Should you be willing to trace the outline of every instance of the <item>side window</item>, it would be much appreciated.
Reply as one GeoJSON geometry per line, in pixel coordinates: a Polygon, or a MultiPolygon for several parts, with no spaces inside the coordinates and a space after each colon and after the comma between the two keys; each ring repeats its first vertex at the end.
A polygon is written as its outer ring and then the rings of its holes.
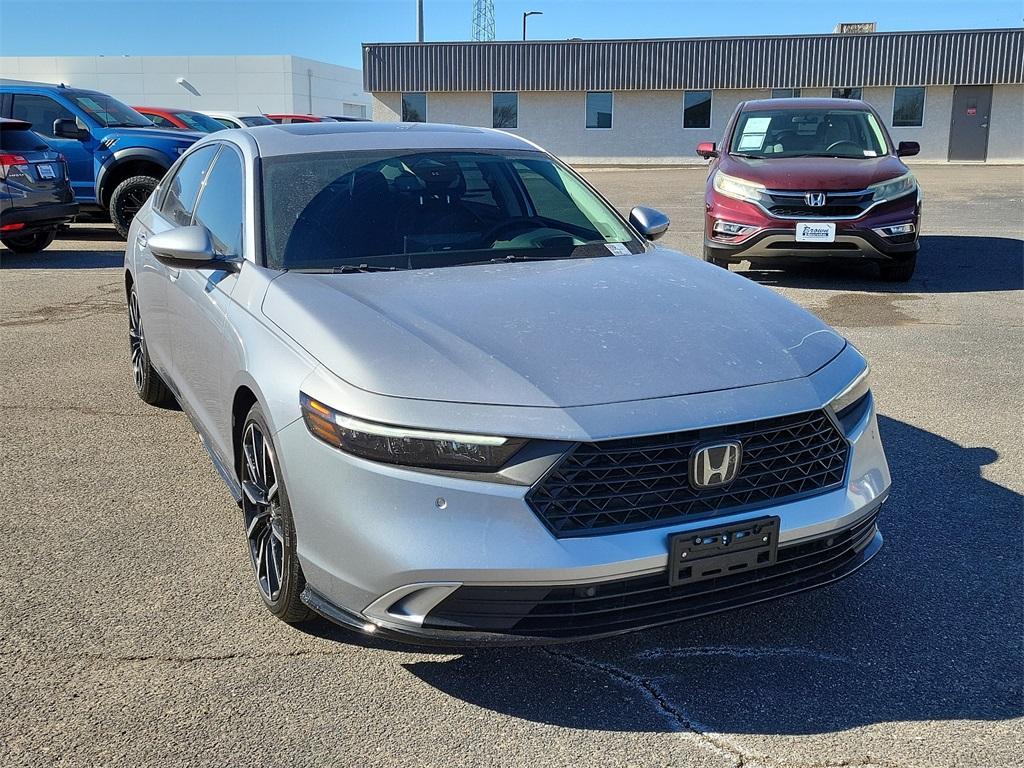
{"type": "Polygon", "coordinates": [[[226,128],[236,128],[237,126],[235,123],[225,118],[213,118],[216,120],[226,128]]]}
{"type": "Polygon", "coordinates": [[[228,147],[224,147],[207,175],[194,216],[194,223],[205,226],[211,233],[216,252],[223,256],[241,256],[242,246],[243,202],[244,194],[242,165],[238,155],[228,147]]]}
{"type": "Polygon", "coordinates": [[[178,226],[186,226],[190,224],[192,211],[208,167],[219,146],[215,144],[200,148],[185,158],[170,182],[159,209],[164,217],[178,226]]]}
{"type": "Polygon", "coordinates": [[[160,127],[173,128],[177,128],[177,126],[163,116],[156,114],[146,114],[145,116],[149,118],[154,124],[160,127]]]}
{"type": "Polygon", "coordinates": [[[31,94],[14,94],[12,117],[21,120],[31,123],[34,131],[48,137],[53,137],[53,122],[58,119],[75,119],[75,115],[67,108],[56,101],[46,96],[31,94]]]}

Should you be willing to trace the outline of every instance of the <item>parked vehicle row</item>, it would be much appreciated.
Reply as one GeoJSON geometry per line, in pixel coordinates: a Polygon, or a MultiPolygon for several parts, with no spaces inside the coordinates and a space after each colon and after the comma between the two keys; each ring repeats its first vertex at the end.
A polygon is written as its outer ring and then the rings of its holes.
{"type": "Polygon", "coordinates": [[[140,398],[153,404],[177,401],[189,415],[238,506],[239,535],[247,544],[255,590],[271,614],[291,624],[318,614],[356,631],[430,644],[549,642],[610,635],[739,607],[831,583],[863,567],[883,546],[877,520],[891,481],[876,422],[866,360],[840,334],[771,289],[657,245],[670,223],[663,213],[639,206],[625,219],[573,170],[530,142],[497,130],[450,126],[373,124],[365,128],[320,123],[210,134],[185,151],[135,218],[128,238],[124,275],[133,379],[140,398]]]}

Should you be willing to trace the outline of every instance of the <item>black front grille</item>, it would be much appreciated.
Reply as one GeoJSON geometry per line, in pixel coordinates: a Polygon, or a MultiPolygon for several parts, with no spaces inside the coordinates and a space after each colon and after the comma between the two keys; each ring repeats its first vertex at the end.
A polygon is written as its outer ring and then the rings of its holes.
{"type": "Polygon", "coordinates": [[[615,532],[747,509],[824,491],[842,484],[848,453],[848,442],[823,410],[720,428],[580,444],[526,495],[531,507],[557,537],[615,532]],[[738,440],[742,445],[742,462],[738,476],[727,486],[711,489],[695,489],[689,482],[689,457],[696,445],[723,439],[738,440]]]}
{"type": "Polygon", "coordinates": [[[775,191],[767,191],[769,202],[767,206],[770,213],[776,216],[821,219],[844,217],[857,217],[864,213],[873,201],[873,192],[867,191],[850,193],[846,192],[833,193],[825,192],[825,204],[821,206],[811,206],[806,203],[805,192],[775,191]]]}
{"type": "Polygon", "coordinates": [[[487,632],[544,638],[565,638],[609,633],[686,619],[776,597],[828,583],[852,572],[875,551],[865,552],[876,533],[877,512],[846,529],[803,543],[780,547],[775,565],[689,584],[670,586],[667,573],[583,585],[526,587],[462,586],[431,610],[422,626],[432,629],[487,632]]]}

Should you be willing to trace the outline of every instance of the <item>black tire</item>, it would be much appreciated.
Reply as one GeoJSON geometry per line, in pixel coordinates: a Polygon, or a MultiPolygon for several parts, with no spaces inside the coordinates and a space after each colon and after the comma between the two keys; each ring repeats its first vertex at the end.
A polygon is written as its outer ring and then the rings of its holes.
{"type": "Polygon", "coordinates": [[[300,599],[306,584],[296,552],[296,531],[286,488],[279,469],[270,429],[258,402],[250,410],[243,424],[238,448],[241,457],[242,509],[247,548],[260,595],[266,608],[278,619],[291,624],[303,622],[311,618],[312,612],[300,599]]]}
{"type": "Polygon", "coordinates": [[[727,270],[729,269],[729,262],[715,256],[713,250],[706,245],[703,248],[703,260],[706,262],[727,270]]]}
{"type": "Polygon", "coordinates": [[[118,184],[111,195],[109,209],[110,218],[118,234],[123,238],[127,238],[128,231],[133,218],[155,189],[159,180],[151,176],[140,175],[127,178],[118,184]]]}
{"type": "Polygon", "coordinates": [[[0,240],[7,248],[16,253],[23,254],[28,254],[40,252],[50,245],[56,237],[57,228],[39,231],[19,235],[13,234],[3,236],[0,240]]]}
{"type": "Polygon", "coordinates": [[[882,263],[879,265],[881,280],[888,282],[908,282],[912,277],[916,268],[917,255],[915,254],[903,261],[882,263]]]}
{"type": "Polygon", "coordinates": [[[138,395],[145,402],[152,405],[161,406],[174,405],[175,399],[166,384],[152,366],[146,345],[138,296],[134,284],[129,288],[128,303],[129,343],[134,384],[138,395]]]}

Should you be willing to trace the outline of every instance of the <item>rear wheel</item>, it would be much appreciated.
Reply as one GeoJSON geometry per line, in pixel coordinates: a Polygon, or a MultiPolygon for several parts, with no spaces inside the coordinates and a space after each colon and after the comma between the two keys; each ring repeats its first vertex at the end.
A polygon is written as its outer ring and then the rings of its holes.
{"type": "Polygon", "coordinates": [[[897,262],[886,262],[879,265],[881,279],[888,282],[906,282],[910,280],[915,272],[917,255],[915,254],[905,260],[897,262]]]}
{"type": "Polygon", "coordinates": [[[158,179],[151,176],[140,175],[127,178],[118,184],[111,195],[109,211],[111,220],[119,235],[123,238],[127,238],[128,230],[133,219],[158,185],[158,179]]]}
{"type": "Polygon", "coordinates": [[[296,554],[296,532],[287,493],[266,419],[257,403],[249,410],[241,434],[241,472],[243,520],[250,557],[259,592],[268,610],[278,618],[288,623],[299,623],[310,618],[311,612],[299,599],[306,583],[296,554]]]}
{"type": "Polygon", "coordinates": [[[128,303],[129,343],[134,384],[138,395],[145,402],[152,405],[165,406],[174,403],[174,398],[166,384],[152,366],[149,358],[144,335],[140,305],[136,289],[133,283],[129,291],[128,303]]]}
{"type": "Polygon", "coordinates": [[[727,270],[729,269],[729,262],[715,256],[714,251],[706,245],[703,248],[703,259],[704,261],[727,270]]]}
{"type": "Polygon", "coordinates": [[[12,234],[3,236],[0,240],[5,246],[15,253],[24,254],[36,253],[43,250],[51,244],[56,237],[57,228],[22,234],[12,234]]]}

